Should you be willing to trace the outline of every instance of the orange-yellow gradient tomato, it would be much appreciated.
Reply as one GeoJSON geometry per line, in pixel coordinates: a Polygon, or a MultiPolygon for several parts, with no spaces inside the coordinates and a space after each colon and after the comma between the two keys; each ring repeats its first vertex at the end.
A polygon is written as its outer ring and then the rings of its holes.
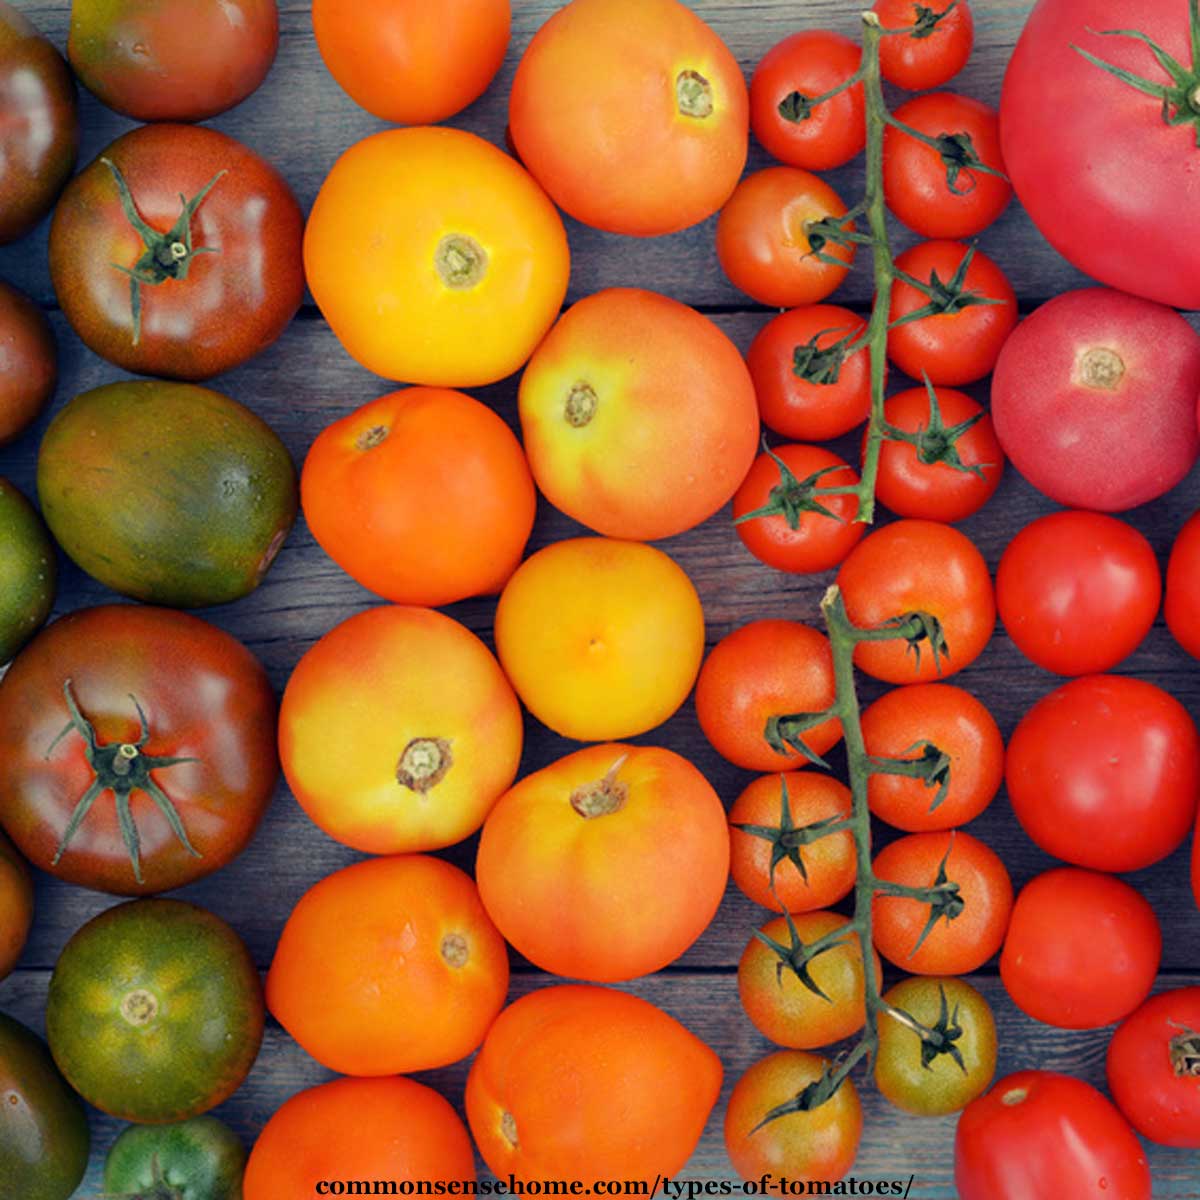
{"type": "Polygon", "coordinates": [[[311,819],[333,838],[366,853],[389,854],[441,848],[459,841],[478,829],[492,804],[514,780],[522,751],[523,727],[519,703],[493,655],[474,634],[447,616],[425,608],[383,606],[352,616],[329,632],[301,658],[285,689],[280,714],[280,754],[290,788],[311,819]]]}
{"type": "Polygon", "coordinates": [[[656,293],[635,289],[608,289],[578,302],[559,321],[533,355],[520,384],[520,413],[526,451],[539,488],[556,507],[598,532],[613,537],[652,540],[673,536],[702,523],[731,499],[754,461],[760,427],[754,384],[739,350],[711,320],[685,305],[656,293]]]}
{"type": "Polygon", "coordinates": [[[503,420],[491,409],[463,393],[447,389],[418,387],[395,392],[370,402],[320,432],[308,454],[301,477],[302,505],[310,531],[329,556],[362,585],[397,603],[438,606],[476,595],[498,592],[519,563],[534,522],[537,494],[521,445],[503,420]]]}
{"type": "Polygon", "coordinates": [[[704,645],[704,619],[699,596],[687,575],[666,553],[642,543],[599,538],[578,538],[555,543],[534,554],[519,567],[502,592],[495,618],[495,641],[501,663],[521,699],[537,719],[561,735],[583,741],[608,741],[641,734],[665,722],[686,700],[699,671],[704,645]]]}
{"type": "Polygon", "coordinates": [[[376,133],[353,146],[338,159],[318,194],[304,236],[304,261],[308,284],[320,309],[347,351],[366,368],[390,380],[464,388],[490,383],[518,371],[559,313],[569,276],[569,253],[562,221],[542,189],[510,156],[473,134],[452,128],[420,127],[376,133]]]}
{"type": "Polygon", "coordinates": [[[475,872],[484,906],[506,939],[531,962],[552,973],[599,982],[626,980],[661,969],[679,957],[705,930],[723,898],[729,869],[729,847],[724,808],[712,786],[690,762],[668,749],[610,744],[583,749],[522,780],[496,803],[483,828],[475,872]]]}
{"type": "Polygon", "coordinates": [[[432,124],[458,113],[483,93],[503,63],[510,36],[511,10],[508,0],[313,0],[312,16],[317,45],[332,76],[357,103],[384,121],[407,124],[432,124]]]}
{"type": "Polygon", "coordinates": [[[584,223],[611,232],[645,236],[673,233],[704,220],[722,205],[738,181],[748,152],[749,109],[747,88],[738,63],[715,32],[679,0],[574,0],[554,14],[536,34],[517,69],[510,100],[510,133],[519,156],[560,207],[584,223]]]}
{"type": "Polygon", "coordinates": [[[413,855],[370,859],[342,869],[315,884],[300,899],[284,927],[267,977],[266,992],[269,1010],[299,1044],[321,1064],[341,1074],[383,1076],[435,1068],[466,1058],[480,1043],[508,993],[509,971],[506,945],[485,912],[473,881],[462,870],[434,857],[413,855]]]}

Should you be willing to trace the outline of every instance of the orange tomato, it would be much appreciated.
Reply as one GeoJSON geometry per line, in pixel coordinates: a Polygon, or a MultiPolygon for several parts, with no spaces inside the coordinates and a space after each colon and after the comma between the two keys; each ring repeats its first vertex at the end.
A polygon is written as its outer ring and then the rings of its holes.
{"type": "Polygon", "coordinates": [[[423,0],[353,0],[313,0],[312,16],[317,45],[330,73],[357,103],[382,120],[406,124],[433,124],[456,114],[482,94],[501,66],[509,43],[511,17],[510,0],[439,0],[435,5],[423,0]]]}
{"type": "Polygon", "coordinates": [[[408,1078],[391,1077],[375,1079],[339,1078],[293,1095],[268,1119],[251,1152],[242,1185],[244,1200],[290,1200],[317,1195],[317,1183],[365,1178],[403,1181],[475,1180],[474,1154],[466,1128],[450,1104],[432,1089],[408,1078]]]}
{"type": "Polygon", "coordinates": [[[286,687],[280,711],[279,740],[281,760],[291,791],[315,823],[337,840],[367,853],[384,854],[433,849],[453,844],[478,829],[492,804],[515,778],[523,743],[523,720],[516,696],[492,654],[474,634],[442,613],[422,608],[383,606],[354,615],[330,631],[300,659],[286,687]]]}
{"type": "Polygon", "coordinates": [[[419,387],[392,393],[367,404],[321,431],[309,452],[301,477],[301,499],[307,523],[318,543],[355,581],[396,603],[436,606],[499,590],[520,561],[535,520],[536,492],[521,445],[503,421],[489,408],[459,391],[419,387]]]}
{"type": "Polygon", "coordinates": [[[420,384],[461,387],[489,384],[519,369],[560,312],[569,276],[569,253],[563,222],[542,190],[513,159],[477,136],[458,129],[422,127],[376,133],[353,146],[337,160],[316,197],[304,237],[304,266],[312,295],[341,343],[360,364],[384,378],[420,384]]]}
{"type": "Polygon", "coordinates": [[[501,595],[495,618],[495,640],[500,660],[519,696],[535,717],[557,733],[583,741],[616,740],[648,731],[668,719],[687,698],[700,666],[704,644],[704,618],[699,598],[687,574],[663,552],[642,543],[596,538],[580,538],[555,543],[535,553],[518,568],[501,595]]]}
{"type": "Polygon", "coordinates": [[[771,888],[773,840],[738,829],[739,824],[777,832],[781,838],[784,824],[783,792],[786,788],[790,827],[798,829],[824,820],[849,818],[852,806],[850,790],[831,776],[818,771],[795,771],[782,775],[765,775],[753,781],[738,797],[729,812],[732,879],[748,898],[774,911],[799,913],[827,907],[844,897],[852,888],[857,874],[855,845],[849,830],[832,833],[797,849],[805,870],[803,877],[793,862],[785,858],[774,869],[774,893],[771,888]]]}
{"type": "Polygon", "coordinates": [[[544,988],[516,1000],[494,1022],[468,1076],[465,1099],[468,1121],[480,1152],[491,1171],[501,1179],[579,1181],[588,1185],[604,1179],[650,1181],[681,1169],[694,1151],[721,1088],[722,1068],[718,1055],[676,1020],[645,1000],[613,989],[576,985],[544,988]]]}
{"type": "Polygon", "coordinates": [[[599,982],[625,980],[656,971],[677,959],[705,930],[722,900],[729,871],[729,846],[723,803],[702,774],[681,756],[667,749],[608,744],[581,750],[522,780],[497,802],[483,828],[476,866],[479,890],[488,913],[509,942],[536,965],[554,973],[599,982]]]}
{"type": "Polygon", "coordinates": [[[553,15],[534,37],[518,67],[510,96],[509,127],[518,155],[559,206],[583,223],[616,233],[650,236],[675,232],[704,220],[722,205],[737,183],[748,153],[749,109],[747,88],[738,63],[715,32],[679,0],[573,0],[553,15]]]}
{"type": "Polygon", "coordinates": [[[469,1055],[478,1045],[503,1004],[510,979],[506,945],[483,909],[475,884],[463,871],[437,858],[415,855],[372,859],[341,869],[312,886],[300,899],[284,926],[266,981],[267,1004],[272,1014],[312,1057],[333,1071],[360,1076],[381,1076],[424,1070],[455,1062],[469,1055]]]}
{"type": "Polygon", "coordinates": [[[559,321],[533,355],[520,385],[520,413],[526,451],[539,488],[556,507],[592,529],[609,536],[642,540],[670,537],[698,525],[730,501],[754,460],[760,431],[754,384],[740,352],[712,321],[674,299],[638,289],[608,289],[578,302],[559,321]]]}

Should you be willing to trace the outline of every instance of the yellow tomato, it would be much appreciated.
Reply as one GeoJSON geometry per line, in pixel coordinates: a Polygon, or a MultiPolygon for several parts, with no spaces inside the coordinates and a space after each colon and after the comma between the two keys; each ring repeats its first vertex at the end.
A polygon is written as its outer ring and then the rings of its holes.
{"type": "Polygon", "coordinates": [[[685,572],[664,553],[646,544],[599,538],[581,538],[556,543],[536,553],[516,571],[502,593],[496,614],[495,637],[500,660],[519,696],[534,715],[555,732],[583,741],[617,740],[644,732],[668,719],[687,698],[698,672],[704,648],[704,619],[699,597],[685,572]]]}
{"type": "Polygon", "coordinates": [[[459,387],[486,385],[513,373],[525,362],[560,311],[569,277],[569,251],[561,217],[540,187],[514,159],[473,134],[452,128],[419,127],[381,132],[353,145],[336,163],[318,194],[304,237],[306,277],[316,302],[347,351],[366,368],[388,379],[428,385],[459,387]]]}

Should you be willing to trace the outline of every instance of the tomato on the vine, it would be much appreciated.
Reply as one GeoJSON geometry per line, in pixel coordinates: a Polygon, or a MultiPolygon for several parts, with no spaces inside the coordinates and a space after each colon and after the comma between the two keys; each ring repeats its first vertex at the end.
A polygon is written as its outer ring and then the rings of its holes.
{"type": "Polygon", "coordinates": [[[875,0],[873,9],[886,30],[909,29],[908,33],[883,36],[880,42],[880,66],[883,77],[891,83],[911,91],[924,91],[944,85],[966,65],[974,44],[974,22],[968,0],[929,0],[928,5],[918,0],[875,0]]]}

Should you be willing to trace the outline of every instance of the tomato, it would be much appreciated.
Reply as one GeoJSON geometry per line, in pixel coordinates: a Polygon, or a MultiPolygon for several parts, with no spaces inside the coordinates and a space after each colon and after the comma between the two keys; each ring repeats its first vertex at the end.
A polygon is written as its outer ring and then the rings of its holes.
{"type": "Polygon", "coordinates": [[[874,941],[880,953],[892,964],[918,975],[957,975],[976,971],[1001,948],[1013,906],[1013,891],[1009,875],[1002,861],[984,842],[958,829],[947,832],[912,833],[889,844],[875,858],[874,871],[881,880],[909,887],[933,888],[943,876],[958,887],[958,904],[943,909],[911,898],[877,893],[873,905],[874,941]]]}
{"type": "Polygon", "coordinates": [[[879,1046],[874,1063],[874,1078],[879,1091],[899,1109],[924,1116],[946,1115],[960,1110],[987,1089],[994,1075],[997,1055],[996,1025],[988,1001],[965,980],[954,978],[906,978],[883,994],[885,1003],[935,1032],[947,1048],[935,1055],[932,1051],[943,1048],[937,1043],[928,1043],[915,1031],[885,1010],[879,1021],[879,1046]]]}
{"type": "Polygon", "coordinates": [[[304,1049],[323,1065],[342,1074],[369,1076],[401,1074],[443,1066],[466,1057],[479,1045],[508,992],[509,968],[504,942],[484,910],[474,883],[463,871],[439,859],[418,854],[373,859],[346,867],[319,881],[300,898],[284,926],[265,984],[268,1010],[304,1049]]]}
{"type": "Polygon", "coordinates": [[[47,1039],[56,1063],[70,1084],[91,1104],[114,1117],[145,1124],[174,1123],[205,1112],[234,1094],[258,1057],[264,1026],[263,990],[249,951],[231,927],[208,911],[179,900],[132,900],[98,914],[71,937],[59,958],[50,981],[46,1013],[47,1039]]]}
{"type": "Polygon", "coordinates": [[[7,663],[42,626],[52,610],[57,588],[57,558],[53,542],[40,516],[20,491],[7,480],[0,476],[0,664],[7,663]]]}
{"type": "Polygon", "coordinates": [[[248,650],[228,634],[190,615],[152,607],[104,606],[76,611],[55,621],[20,654],[0,684],[0,822],[31,864],[67,881],[122,895],[147,894],[179,888],[224,866],[248,844],[270,801],[278,774],[275,697],[264,669],[248,650]]]}
{"type": "Polygon", "coordinates": [[[289,678],[280,709],[279,749],[289,787],[310,818],[332,837],[366,853],[387,854],[435,849],[458,842],[480,827],[489,808],[514,779],[522,751],[523,729],[519,703],[493,655],[475,635],[445,615],[428,609],[385,606],[362,611],[339,624],[305,653],[289,678]]]}
{"type": "Polygon", "coordinates": [[[476,136],[458,129],[414,128],[381,132],[355,144],[338,159],[317,195],[304,236],[304,269],[315,300],[347,352],[366,368],[385,378],[435,386],[466,387],[491,383],[513,373],[525,362],[558,315],[569,279],[569,251],[562,221],[542,190],[512,158],[476,136]]]}
{"type": "Polygon", "coordinates": [[[685,572],[663,552],[645,544],[600,538],[576,538],[548,545],[525,561],[504,588],[496,612],[494,636],[500,661],[523,703],[538,720],[561,735],[583,741],[615,740],[645,732],[663,723],[684,703],[697,677],[704,649],[704,617],[697,592],[685,572]]]}
{"type": "Polygon", "coordinates": [[[1006,340],[1018,322],[1017,301],[1012,287],[1002,270],[986,255],[959,242],[940,240],[919,243],[896,257],[895,268],[931,288],[932,297],[901,277],[895,281],[889,312],[888,357],[895,366],[917,381],[927,377],[932,384],[957,386],[980,380],[991,372],[1006,340]],[[935,312],[904,324],[895,324],[931,306],[935,312]],[[991,301],[987,303],[969,303],[970,299],[991,301]]]}
{"type": "Polygon", "coordinates": [[[318,48],[331,74],[354,101],[384,121],[416,125],[433,124],[456,114],[482,95],[501,66],[509,43],[511,15],[510,0],[449,0],[432,7],[417,0],[361,0],[350,10],[342,0],[313,0],[312,19],[318,48]]]}
{"type": "Polygon", "coordinates": [[[992,584],[983,556],[964,534],[946,525],[922,520],[900,520],[874,531],[859,544],[843,564],[837,578],[851,622],[862,628],[873,628],[918,612],[939,621],[945,642],[936,655],[928,636],[910,646],[903,639],[859,644],[855,652],[855,663],[868,674],[891,683],[927,682],[950,675],[973,662],[986,647],[995,626],[995,602],[992,584]]]}
{"type": "Polygon", "coordinates": [[[1045,515],[1023,528],[1005,548],[996,575],[998,611],[1007,632],[1020,650],[1036,664],[1061,675],[1080,675],[1107,671],[1131,654],[1148,634],[1158,613],[1162,587],[1157,558],[1148,540],[1134,528],[1112,517],[1085,511],[1067,511],[1045,515]]]}
{"type": "Polygon", "coordinates": [[[56,209],[50,233],[50,271],[57,299],[75,331],[90,349],[125,370],[186,380],[203,380],[245,362],[276,341],[299,308],[305,286],[301,258],[302,213],[282,176],[265,160],[231,137],[210,128],[164,124],[139,127],[121,136],[71,181],[56,209]]]}
{"type": "Polygon", "coordinates": [[[247,1154],[239,1138],[224,1123],[206,1114],[181,1123],[163,1126],[127,1126],[109,1149],[104,1166],[104,1186],[107,1195],[155,1195],[156,1190],[169,1189],[177,1200],[225,1200],[239,1195],[247,1154]]]}
{"type": "Polygon", "coordinates": [[[922,237],[947,239],[970,237],[991,225],[1006,208],[1014,192],[1004,173],[996,111],[978,100],[951,93],[932,93],[912,98],[895,110],[892,118],[908,128],[889,125],[884,136],[883,180],[886,203],[897,218],[922,237]],[[936,143],[936,147],[912,137],[909,128],[936,143]]]}
{"type": "Polygon", "coordinates": [[[829,30],[809,30],[790,35],[771,48],[755,68],[750,87],[750,117],[752,132],[767,152],[787,165],[815,171],[826,170],[845,164],[864,148],[866,137],[864,93],[861,82],[814,106],[808,102],[840,87],[860,68],[861,48],[851,39],[829,30]]]}
{"type": "Polygon", "coordinates": [[[679,1022],[643,999],[611,989],[580,985],[546,987],[521,997],[502,1012],[490,1029],[467,1079],[465,1102],[468,1120],[481,1156],[498,1178],[572,1180],[587,1185],[606,1179],[649,1181],[679,1171],[693,1153],[720,1091],[723,1070],[716,1054],[679,1022]]]}
{"type": "Polygon", "coordinates": [[[219,5],[197,4],[189,0],[116,0],[101,4],[80,0],[73,3],[67,49],[70,63],[82,83],[110,108],[139,121],[198,121],[212,117],[242,102],[260,86],[274,61],[279,39],[279,17],[276,0],[225,0],[219,5]]]}
{"type": "Polygon", "coordinates": [[[899,392],[885,402],[884,418],[892,428],[915,436],[915,443],[888,438],[881,447],[876,488],[877,499],[899,516],[946,522],[957,522],[979,510],[995,494],[1004,470],[1004,454],[996,437],[992,419],[973,398],[947,387],[934,388],[938,411],[935,419],[928,386],[899,392]],[[951,465],[957,460],[963,467],[951,465]]]}
{"type": "MultiPolygon", "coordinates": [[[[774,718],[823,712],[836,701],[832,657],[827,638],[817,630],[796,622],[760,619],[734,630],[718,642],[704,662],[696,684],[695,705],[702,731],[719,754],[743,769],[761,771],[790,769],[803,764],[806,757],[793,748],[775,749],[767,740],[768,725],[774,718]]],[[[839,720],[831,718],[801,732],[784,729],[779,732],[799,739],[816,755],[822,755],[842,738],[839,720]]]]}
{"type": "Polygon", "coordinates": [[[831,1065],[825,1058],[804,1051],[782,1050],[769,1055],[749,1067],[733,1088],[724,1119],[724,1139],[728,1155],[736,1172],[744,1179],[758,1181],[767,1174],[796,1181],[836,1183],[854,1166],[862,1131],[862,1108],[852,1079],[847,1078],[829,1101],[807,1112],[791,1112],[759,1127],[768,1112],[794,1099],[804,1089],[818,1080],[831,1065]]]}
{"type": "Polygon", "coordinates": [[[608,744],[577,751],[524,779],[498,800],[483,827],[475,871],[484,906],[505,938],[537,967],[561,975],[600,982],[625,980],[657,971],[682,955],[708,926],[721,902],[729,872],[729,845],[724,807],[710,784],[691,763],[668,749],[608,744]]]}
{"type": "Polygon", "coordinates": [[[0,2],[0,106],[6,117],[0,137],[0,244],[7,244],[27,234],[50,211],[74,168],[79,143],[79,126],[76,91],[71,73],[59,52],[23,13],[9,3],[0,2]]]}
{"type": "Polygon", "coordinates": [[[916,0],[875,0],[873,8],[884,28],[890,30],[911,29],[909,33],[881,37],[879,50],[881,71],[885,79],[898,86],[913,91],[924,91],[944,85],[966,65],[974,44],[974,20],[967,0],[932,0],[928,5],[916,0]]]}
{"type": "Polygon", "coordinates": [[[788,846],[787,833],[820,823],[848,819],[851,814],[851,793],[834,777],[818,771],[793,771],[786,774],[762,776],[750,783],[740,794],[729,811],[732,880],[754,902],[778,912],[801,913],[834,905],[852,889],[857,871],[854,839],[848,829],[830,833],[802,846],[788,846]],[[796,862],[797,857],[803,865],[803,872],[796,862]]]}
{"type": "Polygon", "coordinates": [[[653,292],[622,288],[605,290],[579,301],[561,318],[535,352],[520,382],[519,407],[525,449],[540,491],[561,511],[606,536],[645,540],[669,537],[701,524],[729,501],[753,463],[760,434],[753,382],[736,346],[712,321],[683,304],[653,292]]]}
{"type": "MultiPolygon", "coordinates": [[[[837,913],[816,911],[773,919],[756,931],[745,948],[738,965],[738,990],[743,1009],[759,1032],[780,1046],[801,1049],[814,1049],[855,1035],[865,1024],[864,976],[862,947],[853,931],[806,964],[808,983],[787,959],[801,944],[806,946],[845,927],[847,918],[837,913]]],[[[875,979],[882,977],[879,959],[875,953],[875,979]]]]}
{"type": "Polygon", "coordinates": [[[676,232],[706,219],[725,202],[740,177],[748,151],[749,100],[739,64],[715,32],[679,0],[573,0],[551,16],[535,35],[517,67],[509,103],[509,129],[517,154],[560,207],[583,223],[611,232],[645,237],[676,232]]]}
{"type": "Polygon", "coordinates": [[[268,1120],[251,1152],[243,1183],[244,1200],[286,1200],[315,1195],[318,1183],[371,1177],[400,1182],[475,1181],[474,1152],[465,1126],[449,1102],[431,1088],[408,1078],[394,1076],[382,1078],[338,1078],[292,1095],[268,1120]]]}
{"type": "Polygon", "coordinates": [[[837,343],[858,338],[866,326],[862,318],[850,310],[836,305],[810,305],[778,314],[762,327],[747,352],[746,361],[751,374],[763,423],[782,436],[802,441],[827,441],[846,433],[867,419],[871,406],[869,353],[865,347],[849,355],[834,352],[822,359],[817,356],[837,343]],[[798,374],[797,363],[801,357],[812,361],[811,370],[820,375],[822,383],[798,374]]]}
{"type": "Polygon", "coordinates": [[[819,177],[798,168],[779,166],[757,171],[741,181],[721,210],[716,230],[716,250],[721,267],[730,282],[757,302],[778,308],[814,304],[830,295],[842,282],[855,259],[855,244],[830,241],[828,233],[815,229],[823,221],[839,227],[848,210],[836,192],[819,177]],[[834,261],[824,261],[817,256],[817,250],[834,261]]]}
{"type": "Polygon", "coordinates": [[[1107,1196],[1127,1200],[1151,1200],[1151,1173],[1142,1148],[1120,1113],[1099,1091],[1081,1080],[1052,1072],[1031,1070],[1014,1073],[999,1081],[990,1092],[969,1104],[958,1121],[955,1138],[955,1183],[960,1200],[991,1200],[1019,1196],[1024,1200],[1056,1200],[1068,1196],[1075,1200],[1106,1200],[1107,1196]]]}
{"type": "Polygon", "coordinates": [[[1011,999],[1028,1016],[1063,1029],[1094,1029],[1123,1019],[1143,1002],[1154,983],[1161,956],[1162,935],[1152,907],[1135,888],[1111,875],[1072,867],[1061,867],[1044,872],[1028,883],[1017,897],[1000,960],[1000,975],[1011,999]]]}
{"type": "Polygon", "coordinates": [[[1005,751],[1001,733],[989,710],[970,693],[951,684],[916,684],[887,692],[862,712],[861,723],[866,750],[874,759],[921,759],[923,744],[933,747],[948,759],[948,770],[930,785],[915,777],[873,772],[868,781],[868,801],[873,814],[892,826],[910,832],[929,832],[949,829],[972,821],[992,802],[1003,780],[1005,751]],[[945,795],[938,798],[944,784],[945,795]]]}
{"type": "Polygon", "coordinates": [[[11,973],[19,960],[32,924],[34,905],[33,881],[27,866],[6,835],[0,832],[0,981],[11,973]]]}
{"type": "Polygon", "coordinates": [[[53,395],[57,378],[57,355],[55,339],[47,318],[31,299],[15,288],[0,281],[0,349],[3,365],[0,375],[0,446],[12,442],[34,422],[46,407],[53,395]]]}
{"type": "Polygon", "coordinates": [[[494,410],[458,391],[417,387],[391,393],[365,405],[322,430],[309,451],[301,478],[301,498],[310,532],[326,552],[357,581],[392,602],[438,606],[483,593],[497,593],[519,563],[534,523],[537,496],[521,444],[494,410]]]}
{"type": "Polygon", "coordinates": [[[1172,546],[1166,576],[1164,615],[1168,628],[1181,647],[1194,657],[1200,657],[1200,512],[1197,512],[1183,525],[1172,546]]]}
{"type": "Polygon", "coordinates": [[[992,410],[998,436],[1013,465],[1037,488],[1061,504],[1111,513],[1134,507],[1168,492],[1188,473],[1200,452],[1196,409],[1200,386],[1200,337],[1179,314],[1163,306],[1106,289],[1085,288],[1058,295],[1025,319],[1004,345],[992,381],[992,410]]]}
{"type": "Polygon", "coordinates": [[[856,521],[858,503],[856,495],[814,495],[814,489],[858,486],[860,476],[839,457],[823,447],[789,444],[759,455],[734,497],[733,512],[739,537],[750,552],[763,563],[782,571],[805,574],[825,571],[839,564],[866,533],[866,526],[856,521]],[[817,503],[825,512],[809,507],[817,503]]]}
{"type": "Polygon", "coordinates": [[[1122,676],[1092,675],[1068,682],[1038,701],[1024,716],[1009,741],[1006,781],[1015,814],[1032,840],[1059,859],[1096,870],[1123,872],[1144,868],[1172,853],[1182,842],[1194,823],[1200,791],[1200,736],[1189,713],[1174,697],[1147,681],[1122,676]]]}

